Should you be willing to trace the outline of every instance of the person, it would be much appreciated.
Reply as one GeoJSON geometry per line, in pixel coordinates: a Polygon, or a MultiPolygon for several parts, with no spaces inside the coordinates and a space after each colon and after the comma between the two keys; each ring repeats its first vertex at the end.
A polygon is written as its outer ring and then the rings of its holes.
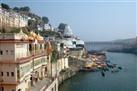
{"type": "Polygon", "coordinates": [[[30,78],[31,86],[33,86],[33,78],[31,74],[30,78]]]}

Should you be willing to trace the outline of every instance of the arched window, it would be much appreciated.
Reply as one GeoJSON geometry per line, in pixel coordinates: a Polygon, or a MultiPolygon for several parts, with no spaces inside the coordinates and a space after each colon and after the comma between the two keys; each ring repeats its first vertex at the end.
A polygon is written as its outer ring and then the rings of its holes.
{"type": "Polygon", "coordinates": [[[23,91],[20,89],[18,89],[18,91],[23,91]]]}
{"type": "Polygon", "coordinates": [[[29,44],[29,51],[32,51],[32,46],[33,45],[29,44]]]}
{"type": "Polygon", "coordinates": [[[4,91],[4,87],[0,87],[0,91],[4,91]]]}

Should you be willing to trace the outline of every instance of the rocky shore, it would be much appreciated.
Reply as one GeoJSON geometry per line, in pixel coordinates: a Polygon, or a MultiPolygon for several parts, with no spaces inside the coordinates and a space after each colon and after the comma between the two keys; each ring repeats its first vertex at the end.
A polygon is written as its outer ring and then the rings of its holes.
{"type": "Polygon", "coordinates": [[[112,73],[117,72],[119,72],[122,68],[123,67],[119,67],[117,64],[113,64],[108,60],[107,59],[105,53],[91,53],[93,54],[88,54],[88,57],[86,58],[78,58],[70,57],[69,60],[69,64],[70,68],[61,71],[59,77],[58,76],[59,85],[63,84],[65,80],[66,80],[77,74],[77,73],[82,71],[83,72],[96,72],[100,71],[103,77],[104,75],[105,77],[105,72],[111,70],[112,73]]]}
{"type": "Polygon", "coordinates": [[[69,60],[69,68],[66,69],[61,71],[59,77],[58,78],[59,84],[61,84],[66,80],[75,75],[82,70],[84,71],[88,71],[84,69],[83,68],[88,65],[85,65],[88,63],[86,62],[90,62],[87,60],[93,61],[91,62],[95,62],[91,65],[89,63],[90,67],[87,67],[88,69],[93,70],[93,68],[97,68],[95,69],[100,68],[104,68],[105,66],[103,65],[107,65],[105,63],[106,56],[105,58],[104,52],[102,55],[102,53],[98,54],[100,53],[97,53],[93,55],[90,54],[87,58],[82,58],[70,57],[69,60]],[[98,59],[99,61],[95,60],[97,59],[98,56],[100,58],[98,59]],[[101,61],[99,62],[101,63],[96,63],[98,62],[101,61]]]}

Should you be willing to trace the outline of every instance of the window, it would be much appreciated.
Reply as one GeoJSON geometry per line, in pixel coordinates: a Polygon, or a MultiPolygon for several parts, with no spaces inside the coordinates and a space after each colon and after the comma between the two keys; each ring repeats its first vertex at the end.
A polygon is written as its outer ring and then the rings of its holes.
{"type": "Polygon", "coordinates": [[[11,72],[11,76],[14,76],[14,72],[11,72]]]}
{"type": "Polygon", "coordinates": [[[1,49],[0,51],[0,55],[3,55],[3,51],[1,49]]]}
{"type": "Polygon", "coordinates": [[[7,72],[7,76],[9,76],[9,72],[7,72]]]}
{"type": "Polygon", "coordinates": [[[33,49],[32,45],[30,43],[29,45],[29,51],[32,51],[33,49]]]}
{"type": "Polygon", "coordinates": [[[11,51],[11,55],[14,55],[14,51],[12,49],[11,51]]]}
{"type": "Polygon", "coordinates": [[[1,72],[1,76],[3,76],[3,72],[1,72]]]}
{"type": "Polygon", "coordinates": [[[8,55],[8,50],[6,50],[6,55],[8,55]]]}
{"type": "Polygon", "coordinates": [[[42,44],[40,44],[40,49],[42,49],[42,44]]]}
{"type": "Polygon", "coordinates": [[[47,56],[47,60],[49,60],[49,56],[47,56]]]}
{"type": "Polygon", "coordinates": [[[0,87],[0,91],[4,91],[4,87],[0,87]]]}
{"type": "Polygon", "coordinates": [[[21,89],[18,89],[18,91],[21,91],[21,89]]]}

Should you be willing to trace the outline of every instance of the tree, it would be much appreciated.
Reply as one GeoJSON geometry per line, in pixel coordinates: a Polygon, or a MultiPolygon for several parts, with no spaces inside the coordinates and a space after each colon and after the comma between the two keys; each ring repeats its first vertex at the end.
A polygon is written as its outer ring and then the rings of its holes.
{"type": "Polygon", "coordinates": [[[58,27],[58,29],[63,30],[65,29],[66,24],[62,23],[60,23],[58,27]]]}
{"type": "Polygon", "coordinates": [[[17,12],[21,11],[20,10],[20,8],[16,7],[14,7],[13,10],[17,12]]]}
{"type": "Polygon", "coordinates": [[[2,3],[1,2],[1,7],[8,10],[9,9],[11,8],[6,4],[2,3]]]}
{"type": "Polygon", "coordinates": [[[37,22],[34,20],[28,20],[28,26],[30,30],[36,30],[37,28],[37,22]]]}
{"type": "Polygon", "coordinates": [[[27,7],[22,7],[21,6],[20,11],[30,12],[30,8],[26,6],[27,7]]]}
{"type": "Polygon", "coordinates": [[[44,22],[44,23],[48,24],[49,20],[48,17],[44,17],[46,16],[42,17],[42,19],[44,22]]]}
{"type": "Polygon", "coordinates": [[[45,37],[49,37],[48,36],[52,37],[61,38],[60,34],[57,32],[49,30],[50,31],[40,31],[40,34],[45,37]]]}
{"type": "Polygon", "coordinates": [[[54,49],[52,52],[51,58],[51,62],[56,62],[58,58],[58,54],[57,50],[54,49]]]}

